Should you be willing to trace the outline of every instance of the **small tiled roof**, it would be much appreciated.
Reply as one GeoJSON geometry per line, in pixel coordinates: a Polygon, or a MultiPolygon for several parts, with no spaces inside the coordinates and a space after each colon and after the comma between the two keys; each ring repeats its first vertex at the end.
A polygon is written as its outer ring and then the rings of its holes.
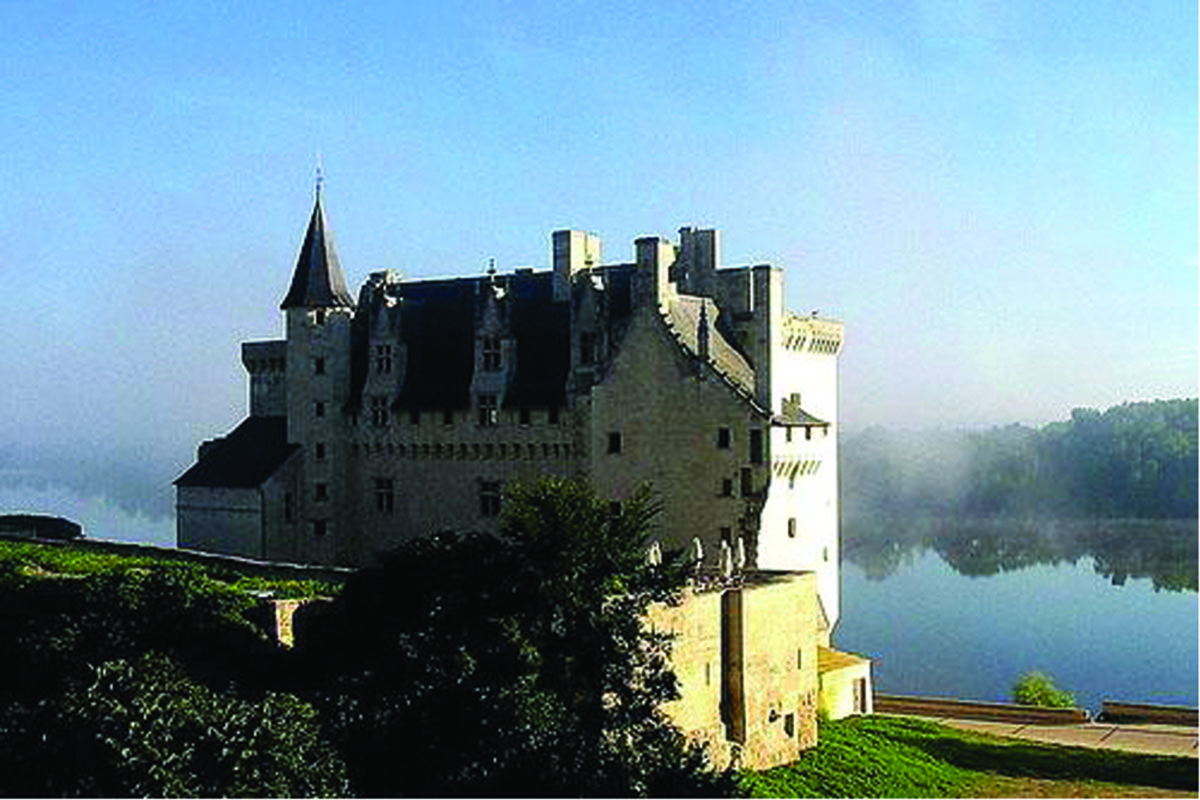
{"type": "Polygon", "coordinates": [[[774,416],[772,420],[777,424],[793,426],[827,427],[831,424],[809,413],[797,405],[793,406],[785,403],[782,413],[774,416]]]}
{"type": "Polygon", "coordinates": [[[282,416],[260,416],[247,418],[225,437],[212,444],[198,461],[174,482],[176,486],[189,486],[235,488],[253,488],[261,485],[274,474],[299,446],[287,444],[287,419],[282,416]]]}
{"type": "Polygon", "coordinates": [[[353,307],[355,302],[347,290],[343,273],[336,252],[331,231],[327,230],[321,199],[318,192],[306,234],[296,265],[289,291],[281,304],[282,309],[303,308],[353,307]]]}
{"type": "Polygon", "coordinates": [[[853,654],[818,645],[818,672],[823,673],[871,663],[869,659],[853,654]]]}

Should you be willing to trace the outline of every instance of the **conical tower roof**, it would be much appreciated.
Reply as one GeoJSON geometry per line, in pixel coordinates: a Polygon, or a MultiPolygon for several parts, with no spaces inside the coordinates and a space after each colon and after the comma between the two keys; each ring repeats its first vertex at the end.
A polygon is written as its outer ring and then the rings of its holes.
{"type": "Polygon", "coordinates": [[[352,307],[355,303],[346,288],[345,280],[334,245],[332,234],[327,228],[319,190],[318,191],[302,248],[299,255],[289,290],[281,305],[282,309],[305,308],[352,307]]]}

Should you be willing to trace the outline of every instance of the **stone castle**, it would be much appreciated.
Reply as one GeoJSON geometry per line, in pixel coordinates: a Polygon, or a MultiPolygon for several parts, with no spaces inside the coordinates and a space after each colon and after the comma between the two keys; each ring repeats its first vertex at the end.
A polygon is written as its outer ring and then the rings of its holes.
{"type": "Polygon", "coordinates": [[[585,476],[600,495],[620,500],[648,481],[662,507],[655,534],[664,544],[693,547],[713,574],[746,576],[714,594],[692,593],[679,610],[663,610],[658,623],[705,632],[681,639],[675,658],[686,698],[673,714],[702,738],[738,744],[754,763],[774,763],[814,738],[818,691],[825,706],[861,711],[869,707],[866,662],[839,662],[840,677],[818,678],[818,653],[831,664],[830,635],[839,615],[838,360],[844,338],[841,322],[785,311],[783,271],[768,265],[721,267],[718,231],[682,228],[677,243],[654,237],[636,239],[632,262],[605,264],[597,235],[569,229],[552,233],[551,270],[519,269],[451,279],[406,281],[390,270],[371,274],[355,299],[347,289],[319,192],[284,301],[286,339],[243,343],[242,356],[250,381],[250,415],[226,437],[202,444],[197,462],[176,481],[179,546],[267,560],[357,566],[406,538],[444,530],[495,530],[509,483],[545,476],[585,476]],[[750,607],[774,609],[751,623],[750,607]],[[731,646],[733,628],[746,647],[731,646]],[[742,631],[761,628],[752,642],[742,631]]]}

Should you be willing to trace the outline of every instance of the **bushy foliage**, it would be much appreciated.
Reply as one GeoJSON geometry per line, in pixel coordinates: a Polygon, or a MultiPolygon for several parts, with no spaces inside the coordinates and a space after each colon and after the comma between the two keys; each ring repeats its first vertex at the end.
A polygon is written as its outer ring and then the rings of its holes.
{"type": "Polygon", "coordinates": [[[1013,686],[1012,693],[1013,701],[1020,704],[1052,708],[1072,708],[1075,704],[1075,699],[1073,693],[1058,688],[1050,676],[1040,671],[1030,671],[1020,676],[1013,686]]]}
{"type": "Polygon", "coordinates": [[[0,640],[5,642],[6,681],[0,684],[0,703],[7,697],[36,697],[57,694],[71,681],[87,679],[90,668],[111,660],[134,657],[153,650],[163,652],[206,679],[226,682],[239,676],[256,658],[273,652],[275,646],[243,616],[254,600],[192,567],[172,565],[155,567],[104,571],[71,577],[45,577],[14,570],[0,576],[0,640]]]}
{"type": "Polygon", "coordinates": [[[0,719],[0,796],[124,796],[147,797],[194,796],[335,796],[347,793],[343,767],[336,753],[319,738],[315,709],[290,695],[271,693],[254,702],[215,692],[191,680],[179,667],[161,655],[147,654],[135,659],[106,662],[94,670],[93,680],[31,704],[11,704],[0,719]]]}
{"type": "Polygon", "coordinates": [[[656,569],[645,564],[648,524],[655,511],[645,492],[614,510],[581,482],[547,480],[511,492],[499,536],[445,534],[415,541],[392,554],[381,568],[356,574],[333,604],[297,623],[298,646],[321,676],[316,683],[337,686],[322,702],[345,755],[354,793],[370,795],[674,795],[723,793],[730,785],[708,771],[705,757],[665,720],[656,706],[678,694],[666,662],[668,639],[645,629],[640,618],[651,603],[675,598],[685,575],[677,557],[656,569]],[[399,755],[420,769],[396,770],[399,755]]]}

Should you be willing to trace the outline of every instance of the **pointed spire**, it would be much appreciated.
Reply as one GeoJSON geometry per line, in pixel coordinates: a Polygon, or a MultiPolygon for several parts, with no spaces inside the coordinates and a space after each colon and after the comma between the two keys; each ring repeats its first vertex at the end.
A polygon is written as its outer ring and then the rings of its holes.
{"type": "Polygon", "coordinates": [[[709,324],[707,316],[707,301],[702,299],[699,319],[697,331],[697,346],[698,354],[701,359],[707,360],[710,355],[710,339],[709,324]]]}
{"type": "Polygon", "coordinates": [[[281,305],[282,309],[301,307],[305,308],[352,307],[355,303],[346,288],[345,280],[334,245],[332,234],[327,228],[321,195],[323,176],[318,166],[314,206],[304,241],[297,262],[289,290],[281,305]]]}

